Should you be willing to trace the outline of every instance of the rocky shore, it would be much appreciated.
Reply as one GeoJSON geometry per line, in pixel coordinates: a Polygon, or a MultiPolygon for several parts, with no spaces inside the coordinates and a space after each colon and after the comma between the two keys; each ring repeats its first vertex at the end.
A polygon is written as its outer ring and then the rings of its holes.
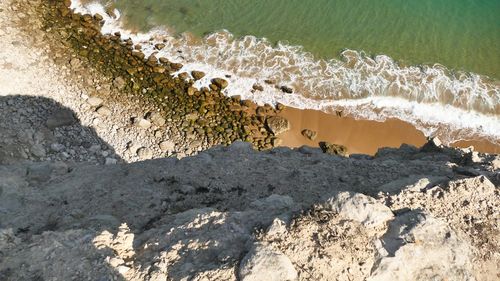
{"type": "MultiPolygon", "coordinates": [[[[251,102],[225,97],[222,92],[226,84],[224,78],[212,80],[211,88],[196,90],[192,82],[204,75],[200,71],[171,76],[179,64],[143,57],[139,49],[115,35],[106,36],[99,33],[100,16],[75,15],[68,9],[69,1],[7,0],[0,2],[0,280],[368,280],[497,280],[500,276],[500,190],[500,156],[444,147],[435,139],[419,148],[406,144],[397,149],[380,149],[375,156],[356,154],[348,155],[345,147],[322,142],[322,148],[272,148],[280,142],[277,136],[290,128],[290,123],[278,115],[282,107],[257,106],[251,102]]],[[[302,130],[303,138],[319,141],[314,131],[302,130]]]]}
{"type": "Polygon", "coordinates": [[[185,159],[168,158],[128,164],[97,166],[84,163],[20,163],[0,166],[0,279],[5,280],[431,280],[497,280],[499,276],[500,224],[500,157],[435,146],[431,143],[419,149],[411,146],[380,150],[375,157],[356,155],[346,158],[324,154],[321,150],[305,147],[295,150],[280,148],[264,152],[254,151],[249,143],[237,142],[228,147],[217,147],[185,159]]]}

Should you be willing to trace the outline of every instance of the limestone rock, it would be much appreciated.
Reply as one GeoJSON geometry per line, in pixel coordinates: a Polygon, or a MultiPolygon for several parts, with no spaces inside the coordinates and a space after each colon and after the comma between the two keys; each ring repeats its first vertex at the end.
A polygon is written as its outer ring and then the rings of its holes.
{"type": "Polygon", "coordinates": [[[153,157],[153,153],[150,149],[145,147],[138,148],[137,155],[140,159],[145,160],[152,159],[153,157]]]}
{"type": "Polygon", "coordinates": [[[134,120],[134,124],[139,127],[145,129],[147,129],[151,127],[152,126],[151,122],[143,118],[135,118],[134,120]]]}
{"type": "Polygon", "coordinates": [[[109,108],[105,106],[103,106],[99,107],[96,111],[100,116],[106,117],[111,115],[112,113],[112,112],[109,108]]]}
{"type": "Polygon", "coordinates": [[[375,227],[383,225],[394,217],[392,211],[386,206],[377,201],[373,198],[359,193],[342,192],[327,201],[327,206],[340,215],[344,217],[361,223],[367,227],[375,227]]]}
{"type": "Polygon", "coordinates": [[[242,281],[260,281],[264,280],[271,281],[292,281],[297,280],[298,276],[294,267],[289,258],[280,252],[262,244],[257,244],[244,258],[240,267],[239,274],[242,281]]]}
{"type": "Polygon", "coordinates": [[[160,127],[164,125],[165,125],[166,121],[164,117],[159,113],[158,112],[154,112],[150,114],[149,119],[153,124],[160,127]]]}
{"type": "Polygon", "coordinates": [[[388,232],[382,237],[379,250],[380,259],[376,264],[372,274],[367,280],[373,281],[392,280],[414,280],[418,281],[431,280],[474,280],[472,271],[471,254],[471,249],[464,241],[460,240],[456,234],[444,221],[434,218],[428,214],[421,213],[417,211],[410,211],[396,218],[390,225],[388,232]]]}
{"type": "Polygon", "coordinates": [[[90,97],[87,101],[88,104],[94,107],[100,107],[98,106],[102,105],[103,101],[101,98],[97,97],[90,97]]]}
{"type": "Polygon", "coordinates": [[[288,120],[280,116],[273,116],[268,118],[267,117],[266,123],[268,127],[273,133],[273,134],[278,135],[290,130],[290,124],[288,120]]]}
{"type": "Polygon", "coordinates": [[[162,141],[159,145],[160,149],[164,152],[170,151],[169,152],[176,150],[175,149],[175,143],[171,141],[162,141]]]}
{"type": "Polygon", "coordinates": [[[113,81],[113,86],[116,87],[116,88],[121,90],[122,89],[126,86],[126,80],[121,77],[116,77],[113,81]]]}

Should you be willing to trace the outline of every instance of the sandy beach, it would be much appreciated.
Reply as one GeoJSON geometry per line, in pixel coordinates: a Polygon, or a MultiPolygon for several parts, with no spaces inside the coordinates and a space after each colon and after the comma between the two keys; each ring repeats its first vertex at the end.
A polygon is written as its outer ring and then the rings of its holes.
{"type": "MultiPolygon", "coordinates": [[[[380,122],[368,120],[357,120],[351,117],[344,116],[340,117],[335,115],[313,110],[304,110],[287,107],[279,115],[289,120],[291,126],[291,130],[279,136],[283,140],[282,145],[290,147],[299,147],[303,145],[318,147],[319,141],[325,141],[346,146],[351,154],[357,154],[357,153],[374,155],[380,148],[387,147],[398,148],[403,144],[407,144],[419,147],[423,145],[427,140],[423,133],[410,124],[396,119],[390,119],[384,122],[380,122]],[[301,135],[304,128],[317,132],[317,136],[313,141],[301,135]]],[[[453,147],[467,148],[473,146],[476,151],[499,154],[500,152],[500,146],[494,144],[486,140],[474,140],[470,141],[462,141],[452,144],[453,147]]]]}

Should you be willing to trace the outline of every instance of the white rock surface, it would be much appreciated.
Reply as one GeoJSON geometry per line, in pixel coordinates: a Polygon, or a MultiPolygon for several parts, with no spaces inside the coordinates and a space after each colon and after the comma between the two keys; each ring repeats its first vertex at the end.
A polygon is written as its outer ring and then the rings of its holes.
{"type": "Polygon", "coordinates": [[[327,201],[327,206],[344,218],[350,219],[361,223],[367,227],[377,227],[382,225],[394,218],[392,211],[386,206],[377,201],[373,198],[359,193],[342,192],[327,201]]]}
{"type": "Polygon", "coordinates": [[[244,258],[240,267],[239,275],[242,281],[259,281],[263,280],[272,281],[293,281],[297,280],[298,275],[290,260],[282,253],[262,244],[257,244],[244,258]]]}

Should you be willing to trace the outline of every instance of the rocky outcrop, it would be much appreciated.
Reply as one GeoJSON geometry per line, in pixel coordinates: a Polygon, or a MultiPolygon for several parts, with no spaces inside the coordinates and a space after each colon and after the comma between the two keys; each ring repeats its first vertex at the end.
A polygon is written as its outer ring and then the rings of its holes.
{"type": "Polygon", "coordinates": [[[479,154],[480,163],[462,161],[468,153],[443,147],[440,153],[423,152],[416,148],[384,149],[375,158],[355,156],[348,158],[333,157],[311,148],[290,149],[280,148],[265,152],[254,151],[250,144],[237,142],[229,147],[218,147],[182,160],[160,159],[131,164],[100,166],[71,163],[22,163],[0,166],[0,273],[3,280],[21,280],[39,278],[59,280],[113,278],[121,280],[201,280],[259,280],[264,274],[270,280],[331,280],[331,276],[349,280],[427,280],[434,277],[458,280],[493,280],[498,271],[492,264],[498,263],[499,238],[497,232],[500,197],[497,186],[500,182],[499,171],[492,163],[497,156],[479,154]],[[453,167],[473,170],[482,176],[464,176],[453,167]]]}

